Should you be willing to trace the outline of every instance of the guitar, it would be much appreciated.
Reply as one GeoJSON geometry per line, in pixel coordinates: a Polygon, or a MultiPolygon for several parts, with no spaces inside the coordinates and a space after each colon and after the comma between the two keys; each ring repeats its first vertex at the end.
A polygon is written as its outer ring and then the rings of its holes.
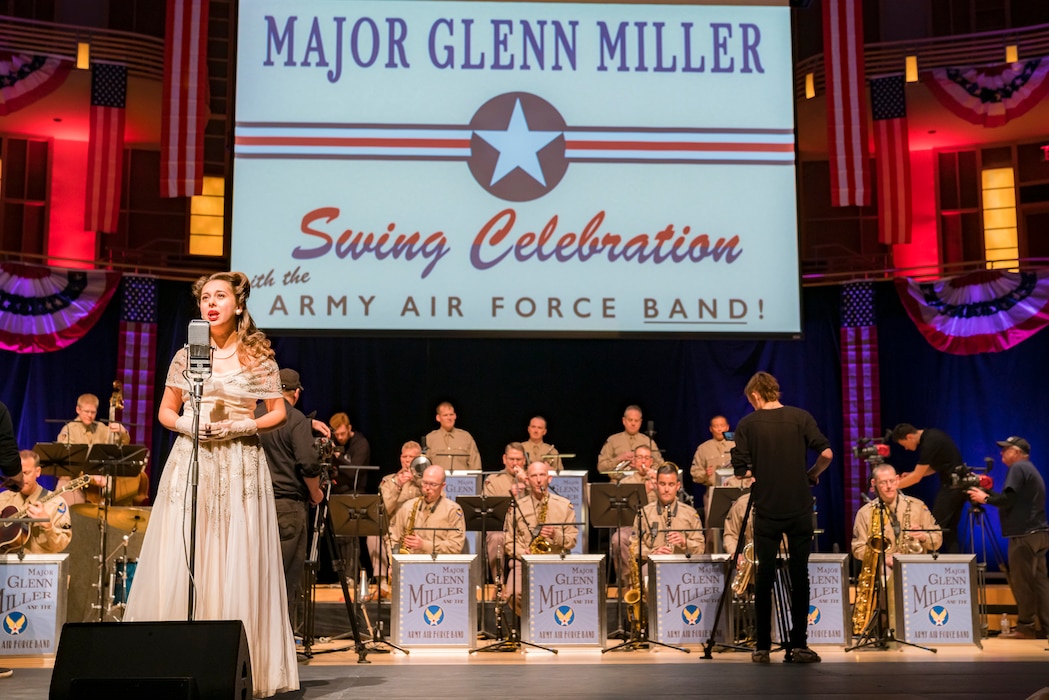
{"type": "MultiPolygon", "coordinates": [[[[29,540],[29,524],[10,523],[0,527],[0,552],[4,552],[22,547],[29,540]]],[[[42,504],[64,493],[79,490],[91,484],[91,475],[82,475],[61,488],[48,494],[35,502],[42,504]]],[[[23,518],[28,511],[29,503],[24,508],[20,509],[13,505],[5,507],[0,514],[0,518],[23,518]]]]}

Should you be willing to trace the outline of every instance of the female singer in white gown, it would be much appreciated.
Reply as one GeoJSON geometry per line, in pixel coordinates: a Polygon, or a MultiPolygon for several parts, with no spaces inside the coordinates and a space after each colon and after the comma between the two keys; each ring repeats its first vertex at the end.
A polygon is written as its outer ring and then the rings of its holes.
{"type": "MultiPolygon", "coordinates": [[[[270,471],[255,433],[278,426],[285,420],[278,371],[269,342],[251,320],[246,304],[251,285],[243,273],[217,273],[200,279],[192,288],[203,318],[209,322],[214,349],[212,376],[204,382],[199,425],[200,440],[196,546],[194,620],[241,620],[245,628],[251,659],[253,687],[255,698],[298,689],[297,661],[289,618],[270,471]],[[255,420],[253,412],[258,401],[264,401],[268,412],[255,420]]],[[[192,452],[192,400],[190,383],[183,375],[188,360],[185,348],[172,359],[158,418],[165,427],[179,432],[160,481],[124,620],[187,620],[189,573],[190,500],[189,475],[192,452]]]]}

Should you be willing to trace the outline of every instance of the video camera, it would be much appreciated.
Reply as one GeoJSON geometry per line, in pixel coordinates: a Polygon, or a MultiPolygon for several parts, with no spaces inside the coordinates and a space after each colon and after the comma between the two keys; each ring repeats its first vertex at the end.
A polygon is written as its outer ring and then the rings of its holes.
{"type": "Polygon", "coordinates": [[[334,480],[338,468],[333,464],[335,452],[335,443],[328,438],[320,436],[314,439],[313,444],[313,448],[317,456],[322,468],[321,478],[322,480],[322,486],[334,480]]]}
{"type": "Polygon", "coordinates": [[[885,463],[886,459],[890,454],[890,447],[887,443],[885,438],[872,438],[864,437],[859,439],[853,449],[853,453],[856,457],[865,461],[872,467],[885,463]]]}
{"type": "Polygon", "coordinates": [[[992,465],[988,465],[981,469],[963,464],[955,467],[950,474],[950,478],[949,489],[967,490],[971,488],[980,488],[986,490],[990,490],[993,486],[993,478],[987,473],[992,465]]]}

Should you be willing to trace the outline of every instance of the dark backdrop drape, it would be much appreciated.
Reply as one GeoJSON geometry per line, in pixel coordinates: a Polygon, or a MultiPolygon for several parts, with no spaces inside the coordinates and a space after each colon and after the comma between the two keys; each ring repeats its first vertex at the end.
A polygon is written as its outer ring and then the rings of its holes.
{"type": "MultiPolygon", "coordinates": [[[[596,457],[607,435],[620,430],[623,407],[639,403],[667,457],[688,471],[696,445],[709,437],[708,419],[721,412],[733,424],[750,409],[741,392],[749,376],[763,368],[779,378],[785,402],[812,411],[838,457],[816,490],[822,551],[847,547],[852,525],[844,509],[841,455],[852,446],[842,444],[839,320],[840,288],[828,287],[803,290],[803,340],[597,340],[301,337],[273,337],[279,365],[300,370],[305,390],[300,408],[325,420],[342,409],[372,445],[372,461],[386,472],[395,471],[400,445],[435,428],[435,405],[446,398],[455,404],[461,426],[475,435],[486,468],[497,469],[505,442],[525,439],[528,419],[539,413],[549,420],[548,442],[578,457],[566,466],[596,472],[596,457]]],[[[997,457],[993,441],[1015,433],[1031,439],[1038,464],[1046,410],[1039,400],[1049,383],[1042,368],[1049,337],[1043,332],[1007,352],[973,357],[946,356],[930,347],[908,319],[891,284],[877,284],[883,422],[886,428],[902,421],[943,428],[956,437],[967,462],[981,464],[985,455],[997,457]]],[[[26,356],[0,351],[0,372],[5,376],[0,397],[13,410],[20,446],[53,439],[60,427],[44,419],[73,417],[76,397],[83,392],[97,393],[105,404],[115,371],[119,304],[115,301],[84,339],[59,353],[26,356]]],[[[170,356],[184,342],[188,321],[196,315],[188,284],[160,282],[156,395],[159,402],[170,356]]],[[[172,439],[158,424],[151,444],[154,486],[172,439]]],[[[907,469],[915,457],[894,447],[893,462],[907,469]]],[[[931,478],[914,490],[928,500],[935,489],[931,478]]],[[[997,463],[993,474],[997,483],[1004,481],[1004,467],[997,463]]],[[[990,507],[990,518],[997,533],[997,514],[990,507]]]]}

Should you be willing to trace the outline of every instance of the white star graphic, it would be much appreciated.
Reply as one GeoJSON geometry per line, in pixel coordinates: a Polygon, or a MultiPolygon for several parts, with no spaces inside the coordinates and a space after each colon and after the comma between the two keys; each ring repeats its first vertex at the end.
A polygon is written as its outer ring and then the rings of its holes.
{"type": "Polygon", "coordinates": [[[562,132],[541,131],[533,131],[529,129],[519,98],[517,99],[506,131],[474,131],[477,135],[500,152],[490,185],[494,185],[518,167],[535,180],[545,187],[546,183],[538,157],[538,152],[552,141],[562,134],[562,132]]]}

